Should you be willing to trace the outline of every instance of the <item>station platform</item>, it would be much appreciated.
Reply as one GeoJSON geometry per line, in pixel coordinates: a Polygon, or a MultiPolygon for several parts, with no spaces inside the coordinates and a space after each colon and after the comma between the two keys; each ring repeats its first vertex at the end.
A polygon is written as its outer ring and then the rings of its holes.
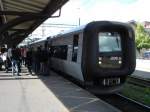
{"type": "Polygon", "coordinates": [[[150,80],[150,72],[148,71],[143,70],[139,69],[141,70],[137,69],[136,69],[132,75],[133,76],[144,79],[149,80],[150,80]]]}
{"type": "Polygon", "coordinates": [[[30,75],[28,74],[26,69],[24,67],[21,74],[21,76],[12,76],[11,72],[9,73],[5,73],[5,71],[0,71],[0,112],[119,112],[121,111],[117,109],[101,100],[85,90],[81,88],[69,81],[60,76],[54,72],[51,71],[51,75],[49,76],[44,76],[30,75]]]}
{"type": "Polygon", "coordinates": [[[137,77],[150,80],[150,60],[137,59],[136,62],[136,69],[134,73],[132,75],[137,77]]]}

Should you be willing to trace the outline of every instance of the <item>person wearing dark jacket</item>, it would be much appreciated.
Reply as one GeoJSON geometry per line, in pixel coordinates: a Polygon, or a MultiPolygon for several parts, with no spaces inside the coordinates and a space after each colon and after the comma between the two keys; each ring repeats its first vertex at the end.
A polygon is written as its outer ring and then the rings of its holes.
{"type": "Polygon", "coordinates": [[[35,64],[35,73],[39,74],[40,70],[40,65],[41,53],[42,49],[41,51],[41,47],[40,45],[37,49],[37,50],[34,55],[35,59],[34,58],[35,64]]]}
{"type": "Polygon", "coordinates": [[[48,57],[48,52],[46,48],[43,48],[40,55],[42,58],[40,58],[40,66],[41,64],[40,73],[43,75],[49,75],[48,68],[48,59],[49,55],[48,57]]]}
{"type": "Polygon", "coordinates": [[[11,51],[12,57],[11,55],[12,69],[12,73],[14,76],[16,71],[17,75],[21,75],[19,74],[20,70],[20,60],[21,54],[19,50],[14,46],[13,47],[11,51]]]}
{"type": "Polygon", "coordinates": [[[29,48],[26,54],[26,63],[29,73],[32,74],[32,57],[33,55],[32,48],[29,48]]]}

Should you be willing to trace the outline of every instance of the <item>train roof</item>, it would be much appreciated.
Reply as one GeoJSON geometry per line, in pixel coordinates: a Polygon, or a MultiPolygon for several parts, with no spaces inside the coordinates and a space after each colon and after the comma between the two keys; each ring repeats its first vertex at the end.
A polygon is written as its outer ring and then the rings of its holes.
{"type": "Polygon", "coordinates": [[[82,26],[71,29],[60,33],[54,36],[51,36],[55,38],[56,37],[57,37],[68,34],[75,32],[73,33],[83,31],[83,29],[88,25],[86,24],[87,25],[82,25],[82,26]]]}
{"type": "Polygon", "coordinates": [[[79,27],[71,29],[72,30],[65,31],[56,35],[47,37],[48,38],[41,39],[30,44],[31,46],[31,44],[35,44],[38,43],[43,42],[52,38],[56,38],[61,36],[64,35],[70,34],[70,33],[83,31],[83,29],[88,25],[86,24],[84,25],[83,25],[79,27]]]}
{"type": "Polygon", "coordinates": [[[37,43],[38,43],[46,41],[45,37],[44,39],[41,39],[31,43],[30,45],[37,43]]]}
{"type": "Polygon", "coordinates": [[[127,28],[129,28],[129,24],[127,23],[112,21],[94,21],[90,22],[82,26],[75,28],[72,29],[67,31],[62,32],[56,35],[48,37],[47,39],[51,38],[55,38],[59,37],[63,35],[67,35],[73,33],[82,32],[86,27],[90,25],[94,25],[101,24],[101,25],[106,24],[116,24],[114,25],[118,24],[116,25],[122,25],[126,27],[127,28]],[[127,24],[128,24],[128,25],[127,26],[127,24]]]}
{"type": "Polygon", "coordinates": [[[76,28],[70,29],[72,30],[65,31],[54,36],[50,36],[46,38],[39,40],[30,44],[30,45],[33,44],[34,44],[46,41],[47,40],[50,42],[51,39],[56,39],[60,37],[68,37],[64,35],[68,35],[73,33],[74,34],[80,33],[78,32],[83,32],[86,27],[91,28],[93,28],[93,26],[102,25],[102,26],[105,25],[111,25],[109,24],[114,25],[112,24],[116,25],[120,25],[126,27],[128,29],[132,29],[133,30],[131,26],[132,25],[130,25],[127,23],[112,21],[94,21],[90,22],[86,24],[76,28]]]}

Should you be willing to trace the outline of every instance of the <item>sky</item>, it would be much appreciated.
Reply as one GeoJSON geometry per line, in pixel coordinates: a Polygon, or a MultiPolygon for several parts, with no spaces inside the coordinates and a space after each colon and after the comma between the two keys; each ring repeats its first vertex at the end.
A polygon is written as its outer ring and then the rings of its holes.
{"type": "MultiPolygon", "coordinates": [[[[150,7],[150,0],[69,0],[62,8],[61,12],[61,16],[58,18],[51,18],[45,21],[45,24],[66,24],[79,26],[79,19],[80,21],[80,25],[83,25],[88,23],[92,21],[98,21],[105,20],[112,21],[127,22],[131,20],[140,21],[138,22],[146,21],[150,21],[150,13],[149,15],[150,7]]],[[[60,28],[61,26],[59,28],[50,26],[48,27],[40,27],[36,29],[37,30],[33,32],[33,38],[38,36],[39,37],[43,37],[41,36],[47,37],[53,35],[55,35],[65,30],[68,30],[73,27],[65,28],[60,28]],[[44,33],[41,32],[43,31],[44,33]]],[[[58,15],[58,12],[57,12],[53,15],[58,15]]]]}

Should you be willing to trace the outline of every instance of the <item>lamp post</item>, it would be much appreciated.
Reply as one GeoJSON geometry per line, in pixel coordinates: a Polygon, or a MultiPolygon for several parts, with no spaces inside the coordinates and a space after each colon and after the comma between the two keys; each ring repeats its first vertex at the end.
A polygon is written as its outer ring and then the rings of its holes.
{"type": "Polygon", "coordinates": [[[80,8],[77,8],[78,12],[77,10],[78,16],[78,24],[80,27],[81,22],[80,15],[80,8]]]}

